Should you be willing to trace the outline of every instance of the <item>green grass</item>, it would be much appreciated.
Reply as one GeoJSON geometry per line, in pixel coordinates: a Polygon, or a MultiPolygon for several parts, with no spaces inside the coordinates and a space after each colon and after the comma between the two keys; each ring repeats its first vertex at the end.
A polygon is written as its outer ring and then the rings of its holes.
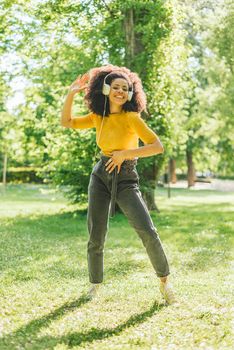
{"type": "Polygon", "coordinates": [[[98,299],[89,301],[84,296],[89,286],[87,272],[86,247],[88,238],[85,208],[69,205],[62,194],[49,186],[31,185],[9,185],[5,193],[0,189],[0,231],[1,235],[0,252],[0,334],[0,350],[23,349],[54,349],[58,350],[73,349],[152,349],[232,349],[234,341],[231,326],[233,315],[233,257],[232,253],[234,225],[233,221],[234,193],[199,190],[172,189],[172,198],[168,200],[165,188],[156,190],[156,200],[161,213],[151,212],[152,218],[158,230],[170,264],[171,272],[170,279],[174,286],[180,301],[179,306],[165,306],[158,290],[158,282],[142,243],[123,215],[119,213],[111,219],[105,247],[105,279],[98,299]]]}

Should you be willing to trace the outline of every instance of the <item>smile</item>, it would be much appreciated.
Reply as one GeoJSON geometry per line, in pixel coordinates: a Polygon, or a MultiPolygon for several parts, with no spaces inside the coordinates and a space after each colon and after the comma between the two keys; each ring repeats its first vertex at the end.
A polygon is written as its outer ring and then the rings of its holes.
{"type": "Polygon", "coordinates": [[[124,99],[124,97],[120,96],[115,96],[115,98],[122,99],[124,99]]]}

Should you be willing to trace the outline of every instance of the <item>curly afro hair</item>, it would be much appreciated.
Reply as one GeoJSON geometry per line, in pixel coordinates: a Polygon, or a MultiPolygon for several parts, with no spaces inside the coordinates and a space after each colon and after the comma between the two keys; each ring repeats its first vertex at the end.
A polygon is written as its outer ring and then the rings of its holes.
{"type": "MultiPolygon", "coordinates": [[[[141,81],[139,77],[136,73],[130,71],[128,68],[116,66],[110,64],[105,66],[94,68],[89,71],[90,76],[90,80],[84,98],[87,105],[90,110],[94,113],[103,116],[105,99],[105,95],[103,95],[102,90],[105,77],[110,74],[106,79],[106,83],[110,85],[113,80],[117,78],[121,78],[125,79],[128,83],[130,90],[133,89],[133,95],[131,101],[127,101],[122,107],[124,111],[130,111],[139,112],[146,111],[146,97],[142,85],[141,81]]],[[[109,116],[110,112],[109,98],[107,96],[105,116],[109,116]]]]}

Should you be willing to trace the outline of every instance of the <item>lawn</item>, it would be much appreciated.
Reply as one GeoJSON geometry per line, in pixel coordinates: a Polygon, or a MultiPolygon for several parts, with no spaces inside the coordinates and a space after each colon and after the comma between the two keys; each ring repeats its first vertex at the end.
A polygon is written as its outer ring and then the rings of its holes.
{"type": "Polygon", "coordinates": [[[233,219],[234,193],[205,190],[172,189],[172,198],[168,199],[166,189],[160,188],[155,191],[157,204],[161,213],[151,212],[152,218],[159,233],[169,260],[171,272],[170,279],[176,289],[179,305],[165,306],[158,288],[159,283],[141,241],[135,232],[129,225],[123,214],[119,213],[111,219],[105,247],[105,279],[98,298],[89,302],[84,296],[89,286],[87,270],[86,249],[88,235],[86,225],[86,208],[68,204],[62,193],[47,185],[25,185],[8,185],[5,194],[0,186],[0,231],[1,235],[0,252],[1,269],[0,282],[0,350],[49,349],[63,350],[68,349],[87,349],[91,350],[130,349],[232,349],[234,341],[231,325],[233,321],[233,238],[234,224],[233,219]]]}

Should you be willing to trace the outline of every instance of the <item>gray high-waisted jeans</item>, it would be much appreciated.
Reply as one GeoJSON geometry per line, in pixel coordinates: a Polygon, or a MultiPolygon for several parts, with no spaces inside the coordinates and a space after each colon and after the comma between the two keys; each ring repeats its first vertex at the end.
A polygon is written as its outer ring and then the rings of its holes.
{"type": "Polygon", "coordinates": [[[114,216],[114,207],[115,201],[126,216],[129,222],[136,231],[143,243],[157,276],[162,277],[169,275],[169,269],[168,262],[156,229],[150,216],[149,212],[139,189],[139,176],[136,169],[136,160],[125,160],[122,164],[119,174],[117,174],[117,167],[110,173],[106,171],[105,164],[109,158],[101,155],[101,158],[95,165],[92,171],[88,188],[88,207],[87,220],[89,235],[89,239],[87,247],[87,252],[89,275],[89,281],[92,283],[101,283],[103,280],[103,255],[105,239],[109,226],[109,215],[114,216]]]}

